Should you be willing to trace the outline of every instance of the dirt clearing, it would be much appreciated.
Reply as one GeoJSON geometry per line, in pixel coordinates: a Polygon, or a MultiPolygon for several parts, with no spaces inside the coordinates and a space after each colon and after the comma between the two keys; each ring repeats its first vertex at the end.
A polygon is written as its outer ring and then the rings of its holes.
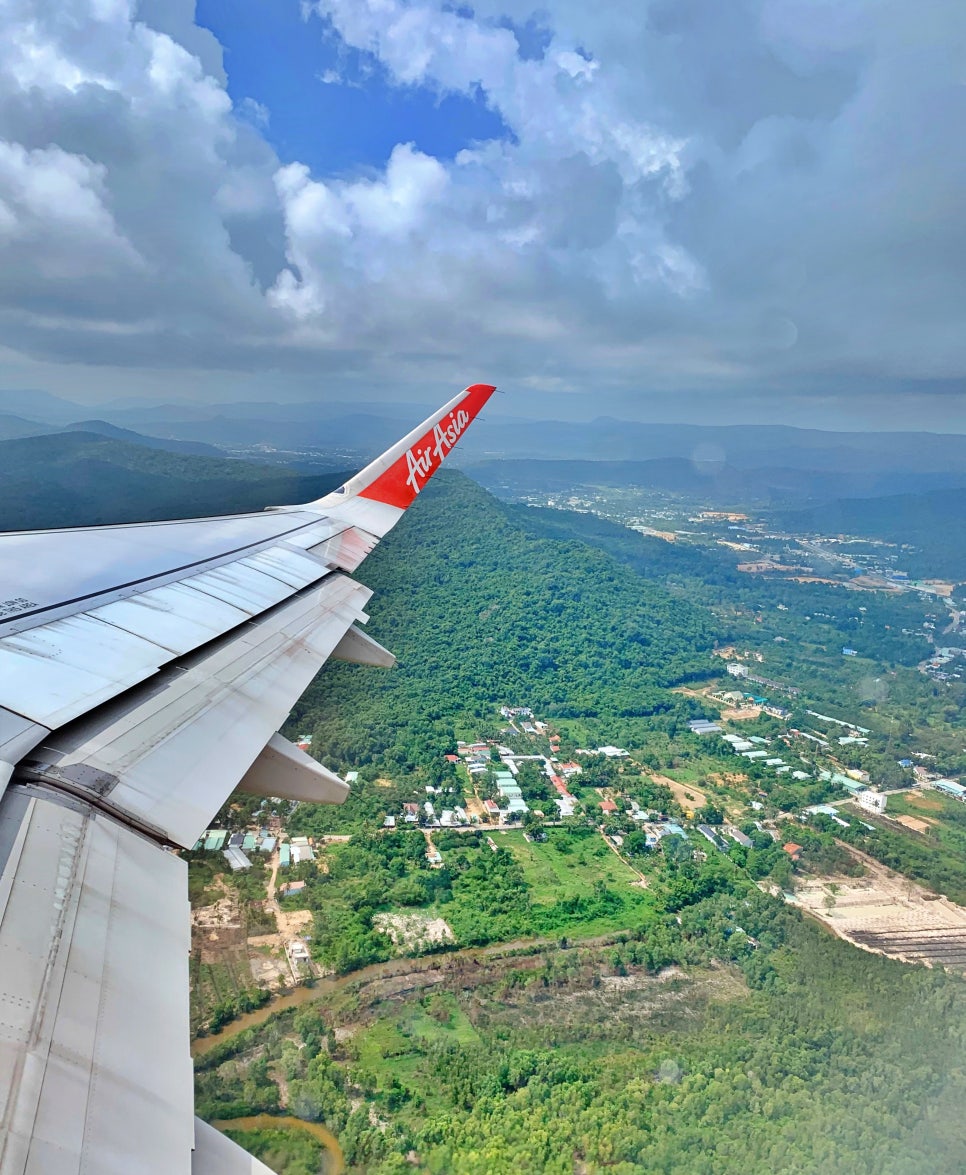
{"type": "Polygon", "coordinates": [[[918,962],[966,973],[966,910],[899,875],[894,874],[864,854],[857,854],[868,871],[862,878],[832,877],[804,880],[796,884],[794,902],[826,925],[839,936],[864,949],[906,962],[918,962]]]}
{"type": "Polygon", "coordinates": [[[400,953],[427,949],[432,946],[455,941],[455,937],[449,925],[442,918],[432,918],[423,913],[412,912],[405,914],[381,913],[373,916],[373,924],[380,930],[389,936],[400,953]]]}
{"type": "Polygon", "coordinates": [[[705,806],[708,802],[705,794],[693,785],[680,783],[668,777],[657,774],[650,774],[650,778],[656,783],[670,789],[676,802],[686,809],[695,809],[705,806]]]}
{"type": "Polygon", "coordinates": [[[897,822],[917,833],[924,834],[933,826],[935,822],[927,819],[922,819],[908,815],[902,814],[895,818],[897,822]]]}

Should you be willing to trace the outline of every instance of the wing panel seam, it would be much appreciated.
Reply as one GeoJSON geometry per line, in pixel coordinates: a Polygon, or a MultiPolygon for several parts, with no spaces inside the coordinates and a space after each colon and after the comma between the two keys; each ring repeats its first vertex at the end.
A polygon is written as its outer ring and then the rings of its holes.
{"type": "MultiPolygon", "coordinates": [[[[74,607],[90,600],[104,599],[104,604],[109,603],[121,593],[144,584],[153,584],[160,587],[172,582],[185,582],[185,577],[181,574],[196,568],[199,573],[238,561],[238,557],[243,553],[257,553],[281,542],[291,535],[307,530],[325,520],[326,516],[320,514],[317,518],[264,540],[239,546],[207,559],[196,560],[170,569],[112,586],[108,589],[88,593],[20,613],[10,620],[0,624],[0,636],[12,635],[38,626],[44,622],[38,619],[48,613],[59,613],[66,609],[65,616],[81,609],[74,607]]],[[[345,522],[330,538],[336,537],[352,525],[345,522]]]]}

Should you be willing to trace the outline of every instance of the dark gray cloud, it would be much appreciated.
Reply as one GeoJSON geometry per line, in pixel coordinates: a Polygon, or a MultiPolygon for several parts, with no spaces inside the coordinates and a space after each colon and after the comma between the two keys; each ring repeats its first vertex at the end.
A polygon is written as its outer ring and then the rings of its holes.
{"type": "Polygon", "coordinates": [[[918,422],[927,404],[937,423],[959,427],[966,368],[966,238],[961,225],[966,185],[966,8],[935,0],[911,7],[894,0],[667,0],[630,7],[561,0],[531,12],[484,0],[470,12],[432,0],[317,0],[304,35],[333,36],[376,59],[392,82],[484,96],[514,137],[468,147],[453,163],[434,159],[401,142],[383,171],[334,177],[280,164],[252,111],[232,109],[218,42],[195,24],[191,1],[11,0],[0,55],[0,290],[0,378],[65,371],[90,398],[114,369],[148,392],[189,371],[198,395],[222,396],[233,371],[254,394],[307,394],[314,371],[328,395],[396,390],[402,399],[487,375],[532,397],[567,395],[569,413],[590,415],[600,406],[645,416],[684,412],[685,392],[702,411],[808,415],[811,407],[831,423],[872,412],[877,425],[918,422]],[[540,29],[539,43],[520,45],[513,28],[540,29]]]}

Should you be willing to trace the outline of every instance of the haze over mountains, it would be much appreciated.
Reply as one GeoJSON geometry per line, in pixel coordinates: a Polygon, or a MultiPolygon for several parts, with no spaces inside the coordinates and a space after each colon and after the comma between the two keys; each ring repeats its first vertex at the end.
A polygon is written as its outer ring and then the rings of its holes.
{"type": "MultiPolygon", "coordinates": [[[[501,494],[563,490],[575,485],[636,486],[696,497],[718,506],[750,505],[796,511],[782,520],[803,529],[874,534],[900,542],[934,541],[944,525],[966,505],[966,444],[960,435],[891,432],[845,433],[779,426],[648,424],[601,418],[586,423],[522,420],[490,410],[453,459],[485,486],[501,494]],[[878,506],[862,505],[863,499],[880,499],[878,506]]],[[[71,523],[70,497],[88,522],[118,518],[117,503],[125,519],[204,514],[220,500],[221,486],[233,483],[239,510],[313,497],[395,441],[428,411],[425,405],[235,403],[209,407],[127,403],[101,406],[93,421],[90,408],[45,393],[1,391],[0,404],[0,525],[9,528],[71,523]],[[161,458],[159,449],[177,458],[201,460],[190,467],[161,458]],[[240,467],[238,456],[257,457],[272,464],[240,467]],[[187,479],[196,485],[191,496],[179,489],[187,479]]]]}
{"type": "Polygon", "coordinates": [[[303,476],[278,467],[222,458],[172,453],[85,432],[63,432],[0,442],[0,531],[156,520],[224,513],[226,501],[232,503],[231,512],[258,511],[268,506],[308,501],[327,493],[345,479],[342,475],[303,476]]]}
{"type": "Polygon", "coordinates": [[[817,470],[786,465],[740,468],[732,464],[679,457],[667,457],[640,461],[535,460],[514,459],[485,461],[468,466],[466,471],[487,488],[502,496],[538,492],[562,492],[577,485],[645,488],[704,498],[711,504],[734,508],[744,505],[781,505],[809,501],[830,502],[843,497],[870,498],[893,494],[899,489],[914,493],[966,486],[966,474],[957,471],[881,470],[817,470]]]}

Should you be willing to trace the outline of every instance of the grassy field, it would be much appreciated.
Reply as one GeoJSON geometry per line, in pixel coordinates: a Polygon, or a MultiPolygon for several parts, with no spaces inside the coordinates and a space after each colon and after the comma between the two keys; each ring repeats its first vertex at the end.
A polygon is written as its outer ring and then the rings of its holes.
{"type": "Polygon", "coordinates": [[[226,954],[225,961],[220,963],[202,963],[197,952],[192,957],[190,965],[191,982],[190,991],[190,1008],[192,1032],[196,1033],[208,1022],[214,1007],[237,999],[238,994],[255,986],[250,969],[243,955],[236,957],[226,954]]]}
{"type": "Polygon", "coordinates": [[[386,1097],[401,1086],[416,1093],[422,1105],[421,1113],[435,1113],[445,1109],[446,1100],[442,1093],[438,1076],[437,1049],[446,1047],[465,1048],[481,1044],[480,1038],[454,993],[440,991],[424,997],[407,997],[402,1002],[383,1006],[378,1017],[368,1021],[363,1030],[353,1037],[347,1050],[358,1066],[357,1074],[362,1084],[380,1097],[386,1097]]]}
{"type": "Polygon", "coordinates": [[[963,806],[956,801],[949,799],[934,791],[911,791],[903,795],[889,795],[887,810],[889,815],[907,814],[930,820],[942,820],[944,816],[955,820],[958,812],[961,821],[966,813],[963,806]]]}
{"type": "Polygon", "coordinates": [[[493,835],[499,847],[511,852],[523,869],[535,902],[548,904],[567,897],[583,893],[598,880],[616,887],[626,886],[638,880],[633,871],[621,861],[598,833],[576,840],[567,830],[547,829],[548,839],[541,843],[525,840],[522,830],[510,830],[493,835]]]}
{"type": "Polygon", "coordinates": [[[513,830],[493,836],[497,844],[511,853],[523,870],[535,906],[546,906],[591,893],[598,882],[617,892],[624,899],[625,909],[621,912],[589,920],[568,930],[570,937],[589,937],[628,926],[630,913],[634,921],[653,910],[653,901],[649,893],[639,885],[638,876],[611,849],[599,833],[577,838],[566,829],[547,829],[548,839],[544,842],[528,842],[521,831],[513,830]]]}

